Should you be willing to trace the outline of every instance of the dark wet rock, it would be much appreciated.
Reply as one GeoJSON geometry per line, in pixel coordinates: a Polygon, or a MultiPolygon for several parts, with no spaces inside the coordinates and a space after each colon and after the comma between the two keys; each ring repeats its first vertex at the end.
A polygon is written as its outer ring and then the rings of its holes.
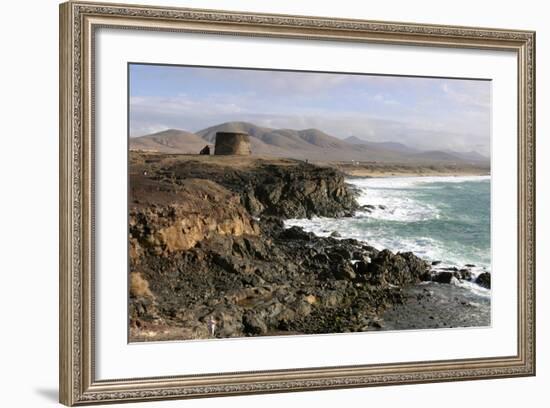
{"type": "Polygon", "coordinates": [[[359,261],[354,264],[354,266],[355,270],[358,275],[366,276],[368,273],[368,263],[363,261],[359,261]]]}
{"type": "Polygon", "coordinates": [[[465,264],[465,267],[470,268],[474,267],[477,265],[471,264],[465,264]]]}
{"type": "Polygon", "coordinates": [[[428,269],[427,263],[410,252],[394,254],[388,250],[383,250],[371,259],[369,266],[369,275],[368,279],[371,284],[390,284],[400,286],[412,283],[416,283],[420,281],[420,277],[425,274],[428,269]]]}
{"type": "Polygon", "coordinates": [[[365,251],[366,254],[371,257],[374,256],[376,256],[380,251],[373,247],[368,245],[363,244],[361,247],[363,251],[365,251]]]}
{"type": "Polygon", "coordinates": [[[379,210],[380,209],[385,210],[388,208],[384,205],[378,205],[379,210]]]}
{"type": "Polygon", "coordinates": [[[485,273],[481,273],[476,279],[475,283],[485,288],[490,289],[491,287],[491,274],[488,272],[483,272],[485,273]]]}
{"type": "Polygon", "coordinates": [[[346,246],[336,246],[329,251],[329,257],[333,257],[337,259],[351,260],[352,259],[352,255],[348,247],[347,249],[346,246]]]}
{"type": "Polygon", "coordinates": [[[457,274],[459,279],[468,281],[472,280],[473,276],[473,273],[468,269],[460,269],[457,274]]]}
{"type": "Polygon", "coordinates": [[[434,261],[432,261],[431,265],[434,266],[438,265],[442,263],[442,261],[438,260],[434,261]]]}
{"type": "Polygon", "coordinates": [[[312,239],[313,238],[313,234],[304,231],[301,227],[293,226],[283,231],[279,236],[279,238],[283,239],[292,240],[299,240],[308,241],[312,239]]]}
{"type": "Polygon", "coordinates": [[[445,284],[450,284],[452,281],[453,277],[455,277],[455,274],[451,272],[445,271],[434,274],[432,277],[432,281],[445,284]]]}
{"type": "Polygon", "coordinates": [[[420,280],[424,282],[428,281],[432,281],[432,278],[434,274],[434,272],[430,270],[426,270],[423,274],[420,275],[420,280]]]}
{"type": "Polygon", "coordinates": [[[363,251],[353,251],[351,256],[353,260],[363,260],[364,256],[365,256],[365,252],[363,251]]]}
{"type": "Polygon", "coordinates": [[[329,235],[332,237],[341,237],[341,234],[339,232],[335,231],[334,231],[329,235]]]}

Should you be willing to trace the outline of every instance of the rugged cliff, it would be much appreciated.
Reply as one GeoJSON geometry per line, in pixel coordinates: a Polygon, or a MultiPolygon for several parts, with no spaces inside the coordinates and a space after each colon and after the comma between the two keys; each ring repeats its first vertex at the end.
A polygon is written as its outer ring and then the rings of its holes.
{"type": "Polygon", "coordinates": [[[134,176],[130,182],[133,186],[139,183],[139,188],[132,189],[132,203],[130,207],[129,225],[131,238],[131,254],[140,255],[145,249],[156,255],[167,255],[172,252],[189,250],[202,241],[218,236],[258,235],[260,233],[258,225],[241,205],[239,197],[221,186],[209,180],[199,179],[184,179],[169,187],[159,188],[159,184],[141,175],[141,181],[134,176]]]}
{"type": "Polygon", "coordinates": [[[300,218],[316,216],[338,217],[352,215],[357,206],[352,192],[345,182],[343,173],[329,167],[322,167],[295,160],[266,160],[251,158],[241,158],[237,163],[234,157],[222,158],[207,157],[201,160],[194,158],[175,161],[158,171],[155,181],[169,181],[178,185],[183,180],[194,178],[209,180],[225,187],[239,196],[241,203],[252,216],[271,215],[286,218],[300,218]]]}
{"type": "Polygon", "coordinates": [[[130,315],[131,341],[204,338],[244,336],[302,333],[328,333],[377,329],[380,316],[386,307],[402,300],[402,288],[425,278],[429,273],[429,265],[411,253],[397,254],[376,249],[358,241],[319,237],[295,227],[284,229],[283,218],[351,215],[357,205],[342,175],[333,169],[319,167],[296,161],[270,161],[251,159],[235,162],[230,159],[196,158],[133,153],[131,157],[129,210],[130,218],[130,315]]]}

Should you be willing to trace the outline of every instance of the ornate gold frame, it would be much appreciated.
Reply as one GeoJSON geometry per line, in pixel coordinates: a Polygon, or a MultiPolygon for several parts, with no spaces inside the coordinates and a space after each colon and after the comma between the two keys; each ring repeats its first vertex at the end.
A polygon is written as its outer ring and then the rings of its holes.
{"type": "Polygon", "coordinates": [[[282,15],[254,14],[236,12],[77,2],[69,2],[60,5],[60,401],[66,405],[277,392],[506,377],[535,375],[535,32],[526,31],[354,20],[282,15]],[[97,381],[94,375],[94,329],[93,306],[94,302],[93,203],[94,192],[93,167],[93,50],[95,29],[105,26],[146,30],[179,31],[237,35],[421,45],[514,51],[517,55],[518,71],[518,303],[518,347],[516,355],[489,358],[321,368],[154,378],[117,379],[97,381]]]}

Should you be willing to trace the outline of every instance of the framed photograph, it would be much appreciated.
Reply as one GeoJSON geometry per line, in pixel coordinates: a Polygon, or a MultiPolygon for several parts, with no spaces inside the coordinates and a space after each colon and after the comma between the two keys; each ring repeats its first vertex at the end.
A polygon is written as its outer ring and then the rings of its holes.
{"type": "Polygon", "coordinates": [[[66,405],[153,400],[525,376],[535,375],[535,32],[525,31],[142,6],[70,2],[60,5],[60,401],[66,405]]]}

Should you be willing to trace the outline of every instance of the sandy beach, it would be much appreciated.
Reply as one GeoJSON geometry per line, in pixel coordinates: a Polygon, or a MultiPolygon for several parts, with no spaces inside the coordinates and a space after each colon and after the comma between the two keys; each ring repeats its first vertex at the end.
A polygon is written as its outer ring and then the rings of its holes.
{"type": "Polygon", "coordinates": [[[395,163],[373,162],[316,162],[316,164],[334,167],[350,177],[408,177],[431,176],[465,176],[490,175],[490,167],[477,164],[466,164],[462,163],[458,165],[443,163],[439,164],[435,163],[428,164],[424,163],[395,163]]]}

